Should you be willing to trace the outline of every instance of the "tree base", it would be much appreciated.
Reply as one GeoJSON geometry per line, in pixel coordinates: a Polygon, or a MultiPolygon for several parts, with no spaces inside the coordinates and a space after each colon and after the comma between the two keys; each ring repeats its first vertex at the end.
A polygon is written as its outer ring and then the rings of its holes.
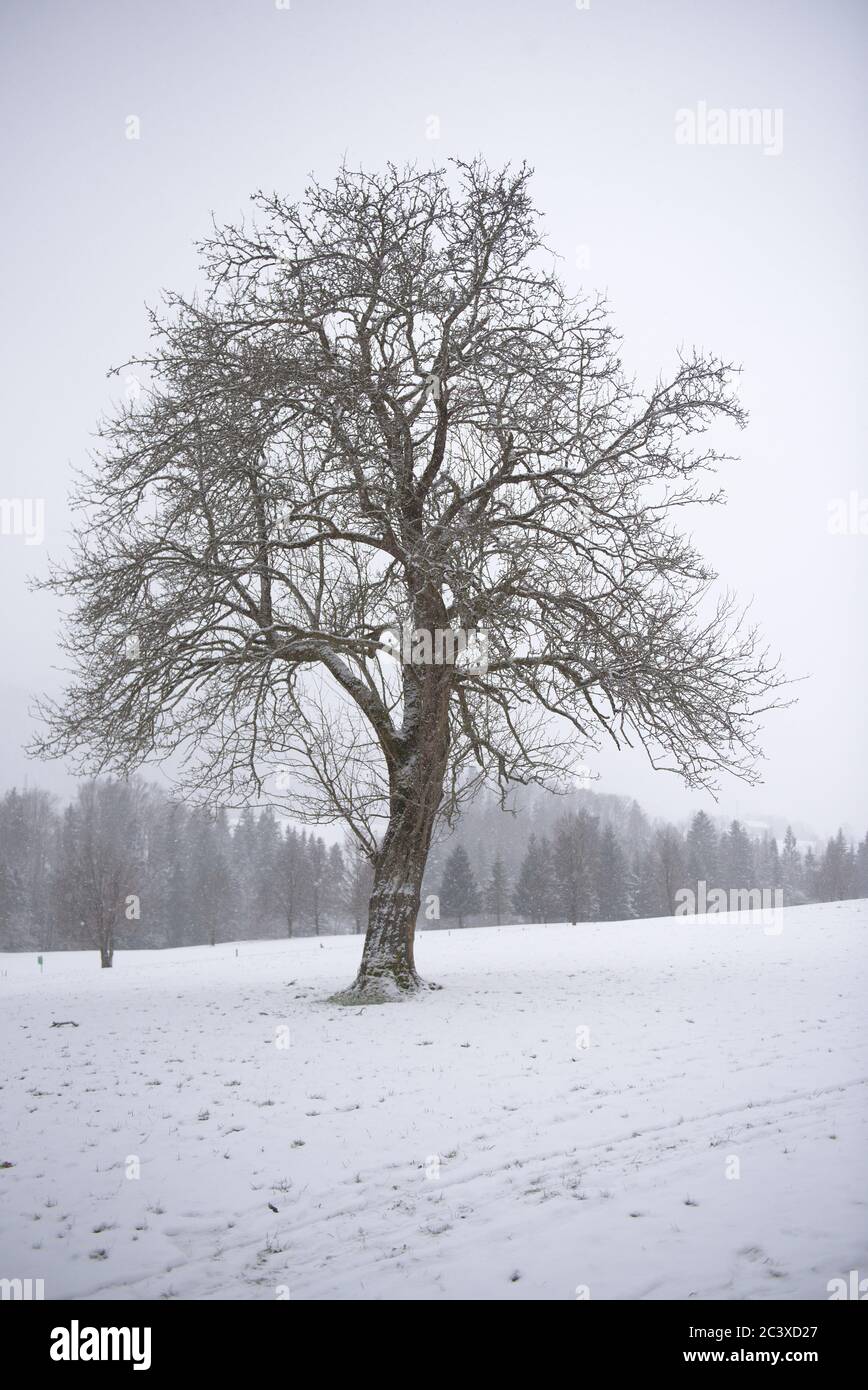
{"type": "Polygon", "coordinates": [[[356,979],[352,986],[329,997],[327,1002],[346,1007],[403,1002],[421,993],[441,989],[440,984],[424,981],[416,973],[399,977],[394,974],[383,974],[356,979]]]}

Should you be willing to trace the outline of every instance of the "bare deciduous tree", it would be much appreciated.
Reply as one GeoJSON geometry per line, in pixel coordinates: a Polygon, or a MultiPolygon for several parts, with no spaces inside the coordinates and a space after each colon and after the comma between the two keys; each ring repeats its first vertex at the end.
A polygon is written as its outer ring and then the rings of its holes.
{"type": "Polygon", "coordinates": [[[130,921],[138,918],[138,891],[142,858],[140,803],[144,793],[139,785],[114,779],[101,782],[89,781],[79,786],[76,800],[65,813],[61,838],[62,876],[68,898],[63,907],[84,930],[98,950],[102,968],[112,968],[117,933],[127,920],[126,909],[134,913],[130,921]]]}
{"type": "Polygon", "coordinates": [[[89,770],[128,770],[150,757],[184,753],[188,781],[198,794],[229,802],[260,798],[276,773],[297,816],[346,822],[375,869],[367,933],[358,979],[343,998],[382,999],[419,987],[412,948],[423,872],[437,816],[449,816],[483,779],[558,784],[601,738],[644,745],[654,764],[676,770],[690,786],[712,786],[721,769],[754,778],[756,715],[774,701],[776,671],[728,598],[710,600],[712,574],[674,522],[681,508],[704,499],[698,479],[723,457],[702,435],[718,419],[744,423],[725,362],[697,353],[680,356],[671,375],[641,392],[621,368],[618,340],[601,301],[570,299],[542,242],[526,169],[493,171],[478,160],[428,172],[390,168],[376,176],[343,168],[332,186],[312,185],[299,205],[259,193],[255,224],[219,227],[201,246],[207,290],[191,301],[170,293],[152,319],[154,350],[135,364],[148,378],[145,390],[104,425],[98,459],[82,480],[77,550],[48,582],[74,601],[68,643],[76,670],[63,703],[48,708],[41,753],[80,754],[89,770]],[[457,659],[431,660],[424,639],[461,632],[479,635],[457,659]],[[408,661],[382,637],[387,627],[421,635],[408,661]]]}

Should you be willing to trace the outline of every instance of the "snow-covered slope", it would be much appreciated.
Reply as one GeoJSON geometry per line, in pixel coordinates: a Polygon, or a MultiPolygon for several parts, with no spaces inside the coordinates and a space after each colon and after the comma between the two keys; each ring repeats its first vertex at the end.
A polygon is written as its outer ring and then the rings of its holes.
{"type": "Polygon", "coordinates": [[[0,956],[3,1067],[0,1191],[0,1277],[44,1278],[46,1297],[425,1298],[677,1298],[826,1298],[828,1281],[855,1268],[868,1275],[866,988],[868,902],[788,909],[780,936],[726,918],[423,933],[416,948],[420,970],[446,987],[403,1005],[347,1009],[323,1001],[352,977],[361,946],[357,937],[117,954],[113,971],[99,970],[97,954],[50,954],[41,975],[33,956],[0,956]]]}

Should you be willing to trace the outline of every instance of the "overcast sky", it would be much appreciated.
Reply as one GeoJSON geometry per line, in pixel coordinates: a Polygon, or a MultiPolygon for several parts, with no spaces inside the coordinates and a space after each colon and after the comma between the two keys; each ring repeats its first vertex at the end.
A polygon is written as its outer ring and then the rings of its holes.
{"type": "MultiPolygon", "coordinates": [[[[856,0],[591,0],[586,10],[567,0],[294,0],[83,0],[4,0],[2,12],[3,247],[2,498],[45,499],[45,543],[29,545],[22,534],[0,534],[2,787],[23,779],[67,791],[62,768],[29,763],[21,752],[32,694],[55,685],[57,606],[48,596],[27,594],[25,579],[67,544],[69,469],[85,460],[95,422],[119,388],[104,373],[146,345],[145,306],[166,286],[190,292],[198,280],[193,242],[216,217],[235,218],[257,187],[298,197],[309,172],[328,179],[342,160],[377,168],[386,160],[430,162],[480,153],[491,163],[527,160],[536,170],[535,195],[568,284],[607,291],[629,366],[648,382],[682,344],[703,346],[741,363],[750,427],[737,441],[742,461],[726,470],[727,509],[696,516],[695,534],[723,580],[741,594],[799,684],[797,706],[768,719],[763,787],[724,786],[720,809],[749,820],[775,813],[831,833],[840,821],[861,835],[867,828],[868,534],[829,532],[830,505],[838,498],[868,510],[868,467],[862,418],[866,391],[866,4],[856,0]],[[716,110],[764,110],[765,124],[754,143],[712,143],[716,110]],[[675,138],[689,128],[691,111],[696,144],[675,138]]],[[[673,776],[652,773],[638,757],[607,755],[597,763],[605,790],[637,795],[652,811],[679,816],[708,800],[686,796],[673,776]]]]}

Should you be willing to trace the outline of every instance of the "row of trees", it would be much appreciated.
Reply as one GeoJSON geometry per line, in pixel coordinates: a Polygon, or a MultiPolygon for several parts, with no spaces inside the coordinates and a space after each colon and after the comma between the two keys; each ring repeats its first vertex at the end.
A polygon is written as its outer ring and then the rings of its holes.
{"type": "Polygon", "coordinates": [[[279,822],[270,809],[243,812],[233,825],[225,812],[212,813],[174,802],[145,784],[112,780],[83,782],[72,804],[58,812],[50,795],[38,789],[12,790],[0,800],[0,940],[4,949],[98,948],[104,965],[110,965],[115,943],[139,947],[194,945],[229,939],[364,930],[371,880],[368,863],[361,855],[279,822]]]}
{"type": "Polygon", "coordinates": [[[681,889],[697,892],[703,882],[708,892],[781,891],[786,905],[868,896],[868,835],[857,845],[848,842],[841,830],[818,854],[810,843],[802,848],[789,826],[780,847],[775,837],[766,832],[753,836],[736,820],[721,831],[704,811],[696,814],[684,832],[671,825],[651,826],[636,806],[629,817],[630,836],[619,833],[616,824],[584,808],[559,817],[550,834],[531,834],[514,876],[508,871],[509,856],[497,850],[488,864],[476,869],[460,835],[445,856],[440,879],[440,914],[461,924],[482,912],[498,923],[506,921],[607,921],[674,914],[681,889]]]}
{"type": "MultiPolygon", "coordinates": [[[[111,780],[82,782],[72,803],[61,809],[44,790],[11,790],[0,801],[0,943],[3,949],[99,948],[103,965],[111,965],[115,944],[139,948],[204,944],[224,940],[365,930],[373,877],[369,863],[356,847],[332,843],[279,820],[271,809],[245,810],[236,818],[184,806],[143,782],[111,780]]],[[[701,811],[684,831],[668,823],[651,823],[635,802],[586,792],[568,801],[543,795],[505,815],[483,797],[465,814],[451,838],[434,848],[422,905],[426,926],[521,922],[616,920],[673,913],[678,892],[705,882],[708,890],[781,889],[788,904],[868,896],[868,836],[854,845],[840,832],[820,850],[799,841],[789,827],[781,842],[768,831],[753,834],[736,820],[723,830],[701,811]]]]}

